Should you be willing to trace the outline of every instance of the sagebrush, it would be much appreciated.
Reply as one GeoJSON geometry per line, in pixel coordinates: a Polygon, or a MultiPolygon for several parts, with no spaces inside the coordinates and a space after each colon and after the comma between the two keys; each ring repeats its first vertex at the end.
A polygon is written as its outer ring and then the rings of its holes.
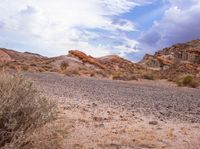
{"type": "Polygon", "coordinates": [[[41,132],[41,130],[45,130],[45,127],[49,128],[50,124],[52,125],[56,119],[57,115],[57,107],[55,102],[48,100],[40,95],[34,86],[32,82],[25,79],[21,75],[16,75],[0,74],[0,133],[0,148],[10,149],[13,148],[17,149],[24,148],[38,148],[36,144],[37,144],[37,139],[39,140],[45,136],[51,136],[46,140],[45,145],[40,143],[41,148],[47,148],[48,141],[51,146],[50,142],[55,144],[56,146],[54,132],[53,137],[51,134],[54,130],[48,129],[48,131],[41,132]],[[40,135],[44,133],[44,136],[40,135]],[[35,137],[38,136],[39,138],[35,137]]]}
{"type": "Polygon", "coordinates": [[[128,81],[133,80],[137,80],[137,77],[131,74],[128,74],[121,71],[117,71],[112,74],[112,79],[115,80],[119,80],[128,81]]]}
{"type": "Polygon", "coordinates": [[[178,86],[186,86],[194,88],[196,88],[200,86],[200,82],[198,78],[195,77],[190,75],[185,75],[187,76],[184,76],[177,80],[176,82],[178,86]]]}

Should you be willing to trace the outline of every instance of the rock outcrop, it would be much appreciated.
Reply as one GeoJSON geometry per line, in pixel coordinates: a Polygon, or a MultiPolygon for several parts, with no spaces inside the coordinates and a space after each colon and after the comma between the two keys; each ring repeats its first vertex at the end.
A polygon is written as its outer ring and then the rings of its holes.
{"type": "Polygon", "coordinates": [[[171,46],[173,47],[166,48],[162,50],[155,53],[155,55],[146,55],[140,63],[145,66],[151,68],[156,68],[161,70],[166,69],[168,69],[173,66],[174,68],[174,65],[178,65],[186,63],[188,63],[194,67],[196,65],[200,64],[200,40],[193,40],[193,41],[186,43],[178,44],[171,46]]]}
{"type": "Polygon", "coordinates": [[[82,52],[77,50],[72,50],[70,51],[69,52],[69,56],[76,57],[83,61],[84,63],[88,63],[96,66],[102,69],[105,69],[107,67],[105,66],[99,62],[98,61],[98,60],[91,56],[89,56],[82,52]]]}
{"type": "Polygon", "coordinates": [[[166,78],[172,80],[185,74],[189,74],[198,77],[200,77],[200,40],[193,40],[193,41],[185,43],[177,44],[170,47],[162,50],[155,53],[155,55],[146,55],[140,63],[142,65],[148,69],[152,69],[157,70],[157,72],[160,76],[158,77],[162,78],[166,78]]]}
{"type": "Polygon", "coordinates": [[[1,64],[0,67],[4,68],[21,70],[24,71],[54,72],[67,74],[72,73],[76,75],[82,75],[109,78],[115,76],[115,78],[122,78],[125,80],[128,78],[152,78],[152,74],[157,78],[171,78],[178,75],[187,73],[188,74],[200,75],[200,40],[195,40],[187,43],[177,44],[170,47],[157,52],[153,55],[146,54],[141,62],[137,63],[134,63],[116,55],[112,55],[96,58],[77,50],[71,50],[68,55],[61,56],[52,58],[44,57],[40,55],[32,53],[26,52],[24,53],[6,49],[0,49],[0,60],[1,64]]]}

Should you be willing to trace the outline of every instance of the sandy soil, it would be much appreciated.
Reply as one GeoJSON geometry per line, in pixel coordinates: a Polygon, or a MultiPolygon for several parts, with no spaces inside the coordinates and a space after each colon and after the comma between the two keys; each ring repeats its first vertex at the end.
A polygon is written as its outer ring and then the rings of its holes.
{"type": "Polygon", "coordinates": [[[64,145],[66,149],[143,149],[147,148],[166,149],[200,149],[200,89],[179,88],[164,81],[137,81],[129,82],[102,80],[83,78],[72,78],[60,76],[52,74],[31,74],[27,73],[24,75],[35,81],[40,88],[42,93],[50,98],[55,99],[60,103],[60,109],[62,114],[72,123],[72,127],[69,134],[68,134],[64,145]]]}

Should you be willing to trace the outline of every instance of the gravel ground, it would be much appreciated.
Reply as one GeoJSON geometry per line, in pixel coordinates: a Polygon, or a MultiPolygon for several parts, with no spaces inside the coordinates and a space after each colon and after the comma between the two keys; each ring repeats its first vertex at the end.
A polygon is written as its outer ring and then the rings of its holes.
{"type": "Polygon", "coordinates": [[[200,123],[200,89],[184,88],[177,87],[166,82],[160,81],[143,81],[145,80],[128,82],[119,81],[103,80],[91,78],[72,77],[68,77],[54,74],[38,73],[24,73],[24,75],[33,79],[44,89],[44,93],[49,95],[62,97],[73,98],[77,100],[85,99],[89,100],[93,102],[97,101],[106,104],[118,106],[126,109],[132,111],[137,112],[141,114],[154,116],[162,121],[168,120],[183,121],[187,122],[200,123]]]}

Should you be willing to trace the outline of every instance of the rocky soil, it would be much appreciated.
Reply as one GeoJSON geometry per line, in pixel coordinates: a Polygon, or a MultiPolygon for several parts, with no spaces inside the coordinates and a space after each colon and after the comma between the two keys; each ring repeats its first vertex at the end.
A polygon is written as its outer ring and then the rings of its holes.
{"type": "Polygon", "coordinates": [[[39,81],[44,88],[48,95],[57,95],[60,97],[71,97],[76,98],[76,100],[86,99],[92,102],[96,101],[107,104],[112,105],[123,107],[131,111],[137,112],[146,115],[152,115],[162,120],[169,119],[185,121],[192,122],[200,122],[200,89],[183,88],[179,88],[174,85],[164,81],[135,81],[129,82],[117,81],[94,79],[90,78],[72,77],[65,77],[60,75],[43,73],[27,73],[26,75],[30,76],[39,81]]]}
{"type": "Polygon", "coordinates": [[[183,148],[187,149],[192,148],[196,149],[200,148],[200,89],[182,88],[177,88],[174,84],[170,84],[164,81],[145,81],[143,80],[127,82],[119,81],[101,80],[89,78],[69,77],[54,74],[38,73],[24,73],[25,76],[32,79],[40,88],[42,94],[55,99],[61,104],[61,111],[69,120],[73,121],[73,126],[71,132],[67,138],[65,146],[68,148],[86,148],[124,149],[135,148],[183,148]]]}

